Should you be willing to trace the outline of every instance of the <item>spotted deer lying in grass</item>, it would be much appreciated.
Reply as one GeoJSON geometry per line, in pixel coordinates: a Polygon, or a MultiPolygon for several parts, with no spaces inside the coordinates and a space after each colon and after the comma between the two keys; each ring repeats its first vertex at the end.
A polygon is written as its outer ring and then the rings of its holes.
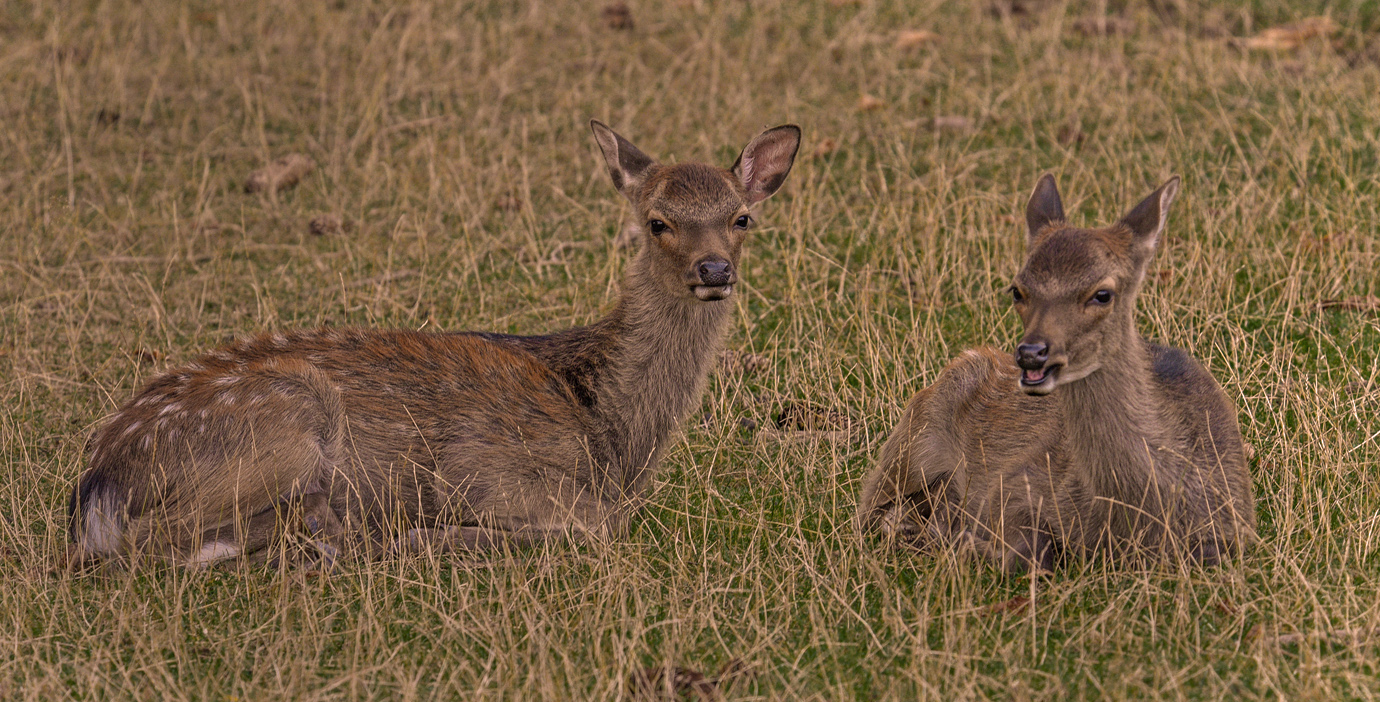
{"type": "Polygon", "coordinates": [[[1080,229],[1068,225],[1053,176],[1041,177],[1027,206],[1028,257],[1009,290],[1026,331],[1013,357],[994,348],[967,350],[909,404],[862,489],[858,525],[923,544],[968,547],[1010,572],[1053,568],[1057,556],[1104,554],[1119,558],[1165,557],[1211,563],[1240,552],[1255,539],[1253,499],[1235,409],[1211,375],[1186,352],[1144,340],[1135,330],[1134,313],[1137,295],[1180,183],[1174,176],[1115,224],[1101,229],[1080,229]]]}
{"type": "Polygon", "coordinates": [[[396,330],[326,329],[267,334],[221,348],[151,381],[93,436],[88,466],[71,496],[71,533],[79,559],[151,552],[194,567],[266,550],[276,539],[300,531],[295,513],[322,551],[332,557],[342,543],[376,554],[399,549],[479,549],[551,539],[617,536],[645,493],[672,432],[700,398],[731,313],[741,248],[754,222],[753,207],[780,189],[793,163],[801,133],[793,124],[767,130],[749,143],[730,170],[694,163],[660,165],[599,121],[590,123],[616,189],[630,201],[644,228],[642,247],[630,265],[619,300],[610,314],[591,325],[533,337],[480,333],[426,333],[396,330]]]}

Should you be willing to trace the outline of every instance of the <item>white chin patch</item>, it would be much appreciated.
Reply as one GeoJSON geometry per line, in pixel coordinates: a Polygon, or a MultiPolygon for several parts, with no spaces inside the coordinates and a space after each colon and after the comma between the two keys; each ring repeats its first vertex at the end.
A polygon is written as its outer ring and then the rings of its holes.
{"type": "Polygon", "coordinates": [[[694,296],[701,301],[712,301],[725,299],[731,296],[733,289],[733,285],[715,286],[704,286],[702,285],[693,287],[694,296]]]}

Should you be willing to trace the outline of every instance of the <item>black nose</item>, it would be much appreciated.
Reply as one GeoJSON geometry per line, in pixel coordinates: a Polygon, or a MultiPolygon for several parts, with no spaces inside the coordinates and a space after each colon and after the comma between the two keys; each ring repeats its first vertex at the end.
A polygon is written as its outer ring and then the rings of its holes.
{"type": "Polygon", "coordinates": [[[723,286],[731,283],[733,271],[730,262],[722,260],[707,260],[698,263],[698,272],[701,285],[710,286],[723,286]]]}
{"type": "Polygon", "coordinates": [[[1049,348],[1047,343],[1022,343],[1017,347],[1016,356],[1016,364],[1025,370],[1038,370],[1044,367],[1048,359],[1049,348]]]}

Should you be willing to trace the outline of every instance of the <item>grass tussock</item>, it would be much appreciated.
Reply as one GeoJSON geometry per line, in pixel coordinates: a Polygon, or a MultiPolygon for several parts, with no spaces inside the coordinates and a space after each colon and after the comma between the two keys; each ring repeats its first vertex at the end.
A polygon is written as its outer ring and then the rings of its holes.
{"type": "Polygon", "coordinates": [[[639,670],[676,665],[705,674],[742,667],[720,691],[729,699],[1373,698],[1380,694],[1380,423],[1380,326],[1372,302],[1380,290],[1380,17],[1372,3],[1265,0],[1211,4],[1029,0],[985,2],[630,2],[626,12],[581,2],[250,2],[236,4],[108,1],[0,5],[0,620],[0,699],[611,699],[629,695],[639,670]],[[786,189],[766,205],[747,251],[730,348],[745,355],[716,374],[625,544],[348,566],[328,576],[250,569],[53,574],[49,566],[65,544],[66,504],[90,432],[146,378],[230,337],[278,327],[348,324],[533,333],[591,320],[610,304],[630,252],[616,243],[625,218],[585,124],[601,117],[655,156],[727,163],[760,128],[794,120],[807,139],[786,189]],[[1185,181],[1140,307],[1144,334],[1192,350],[1240,407],[1264,540],[1244,561],[1213,569],[1133,571],[1086,563],[1037,584],[941,556],[890,552],[855,536],[849,521],[860,480],[904,403],[964,346],[1012,343],[1019,327],[1001,291],[1022,260],[1024,198],[1042,171],[1057,173],[1072,219],[1107,223],[1173,172],[1185,181]],[[315,164],[293,186],[245,193],[248,175],[296,152],[315,164]],[[1313,35],[1245,41],[1311,15],[1331,18],[1313,35]],[[776,421],[807,412],[828,427],[776,421]]]}

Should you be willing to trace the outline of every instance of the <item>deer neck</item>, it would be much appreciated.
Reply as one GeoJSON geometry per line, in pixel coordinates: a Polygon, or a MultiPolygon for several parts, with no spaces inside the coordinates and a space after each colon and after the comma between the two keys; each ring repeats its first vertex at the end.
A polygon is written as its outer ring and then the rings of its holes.
{"type": "Polygon", "coordinates": [[[1172,439],[1165,425],[1162,401],[1154,386],[1151,358],[1132,326],[1128,325],[1119,349],[1105,359],[1100,369],[1062,389],[1059,398],[1061,414],[1066,420],[1067,449],[1074,469],[1082,473],[1096,492],[1132,504],[1143,504],[1149,480],[1156,475],[1155,466],[1172,454],[1172,439]]]}
{"type": "Polygon", "coordinates": [[[698,403],[708,375],[717,356],[732,307],[731,300],[703,302],[669,292],[635,262],[625,281],[620,303],[610,316],[612,335],[608,340],[610,368],[602,374],[595,392],[615,436],[611,447],[616,453],[612,460],[623,469],[622,484],[633,491],[642,485],[659,460],[673,430],[698,403]]]}

